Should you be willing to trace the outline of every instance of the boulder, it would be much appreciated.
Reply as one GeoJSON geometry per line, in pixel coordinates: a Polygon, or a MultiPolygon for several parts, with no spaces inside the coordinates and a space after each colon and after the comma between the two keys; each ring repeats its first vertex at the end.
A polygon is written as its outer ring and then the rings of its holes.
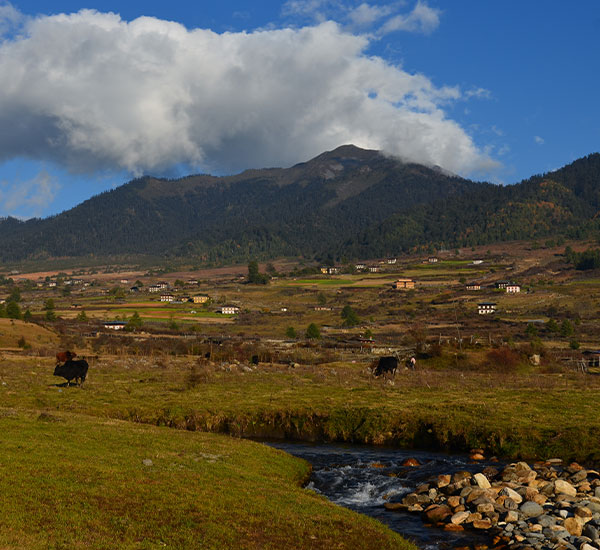
{"type": "Polygon", "coordinates": [[[426,520],[433,523],[439,523],[445,520],[447,517],[452,515],[452,510],[448,506],[444,505],[433,505],[424,511],[424,515],[426,520]]]}
{"type": "Polygon", "coordinates": [[[477,529],[482,530],[490,529],[492,527],[492,523],[490,519],[484,518],[486,519],[478,519],[473,521],[472,524],[473,528],[477,529]]]}
{"type": "Polygon", "coordinates": [[[582,533],[582,526],[575,518],[571,517],[564,520],[563,524],[564,528],[568,531],[570,535],[575,536],[580,536],[582,533]]]}
{"type": "Polygon", "coordinates": [[[489,481],[486,476],[482,473],[478,473],[473,476],[473,477],[478,487],[482,489],[487,489],[491,488],[491,485],[489,481]]]}
{"type": "Polygon", "coordinates": [[[538,517],[543,514],[543,509],[540,505],[536,503],[531,501],[527,501],[521,505],[520,510],[521,514],[526,518],[538,517]]]}
{"type": "Polygon", "coordinates": [[[557,479],[554,483],[554,490],[557,495],[565,495],[575,497],[577,493],[575,487],[565,480],[557,479]]]}
{"type": "Polygon", "coordinates": [[[517,504],[521,504],[523,500],[523,498],[514,490],[509,487],[505,487],[500,491],[499,495],[508,497],[509,498],[517,504]]]}
{"type": "Polygon", "coordinates": [[[451,518],[450,520],[452,524],[459,525],[465,522],[471,513],[464,511],[463,512],[459,512],[454,514],[451,518]]]}

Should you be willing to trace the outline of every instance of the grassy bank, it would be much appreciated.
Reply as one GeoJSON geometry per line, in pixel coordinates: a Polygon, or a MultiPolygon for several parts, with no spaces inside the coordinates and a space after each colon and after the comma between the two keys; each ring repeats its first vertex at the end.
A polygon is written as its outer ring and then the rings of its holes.
{"type": "Polygon", "coordinates": [[[348,441],[456,451],[479,447],[504,458],[546,458],[555,456],[587,462],[600,463],[600,447],[597,436],[600,426],[596,405],[600,396],[600,380],[595,376],[533,373],[509,374],[444,371],[420,371],[398,375],[394,381],[372,380],[361,365],[337,364],[291,368],[264,365],[253,371],[244,366],[228,365],[225,370],[196,363],[195,359],[154,359],[125,357],[93,363],[84,389],[55,387],[57,381],[43,360],[0,361],[0,397],[10,407],[53,411],[59,410],[193,430],[219,432],[242,436],[262,436],[317,440],[348,441]]]}
{"type": "Polygon", "coordinates": [[[3,511],[0,521],[0,548],[48,548],[143,549],[166,548],[241,549],[322,548],[378,548],[411,550],[412,546],[377,522],[333,505],[321,497],[299,487],[309,472],[308,464],[264,445],[213,434],[194,433],[64,413],[1,410],[2,452],[0,456],[0,506],[3,511]]]}

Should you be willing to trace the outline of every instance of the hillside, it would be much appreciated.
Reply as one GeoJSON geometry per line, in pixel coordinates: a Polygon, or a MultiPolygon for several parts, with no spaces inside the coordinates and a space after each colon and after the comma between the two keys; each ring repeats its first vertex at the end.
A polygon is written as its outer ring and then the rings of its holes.
{"type": "Polygon", "coordinates": [[[52,217],[23,222],[10,218],[0,221],[0,258],[5,261],[63,256],[142,254],[165,256],[192,256],[212,262],[274,257],[282,255],[368,257],[395,254],[420,245],[460,246],[561,234],[580,236],[596,229],[595,213],[600,209],[600,154],[591,155],[555,172],[506,187],[470,181],[433,168],[402,162],[373,151],[347,145],[292,167],[248,171],[229,177],[194,175],[176,181],[145,177],[94,197],[72,209],[52,217]]]}

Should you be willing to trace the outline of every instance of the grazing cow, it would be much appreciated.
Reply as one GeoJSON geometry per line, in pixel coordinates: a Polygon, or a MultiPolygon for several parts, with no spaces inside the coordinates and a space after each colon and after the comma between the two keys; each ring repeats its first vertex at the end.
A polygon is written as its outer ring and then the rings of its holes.
{"type": "Polygon", "coordinates": [[[398,359],[393,356],[386,356],[384,357],[380,357],[376,366],[372,370],[373,375],[377,377],[388,372],[395,376],[398,365],[398,359]]]}
{"type": "Polygon", "coordinates": [[[54,375],[62,377],[67,380],[68,386],[74,378],[76,384],[80,385],[85,381],[89,365],[85,359],[77,360],[68,359],[64,364],[57,364],[54,371],[54,375]]]}

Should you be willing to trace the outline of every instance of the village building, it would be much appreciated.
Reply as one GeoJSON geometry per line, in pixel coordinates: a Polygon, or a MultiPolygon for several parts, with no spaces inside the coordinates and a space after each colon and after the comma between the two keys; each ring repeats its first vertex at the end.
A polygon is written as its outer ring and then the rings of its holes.
{"type": "Polygon", "coordinates": [[[438,258],[436,257],[429,257],[428,259],[428,263],[438,263],[438,258]]]}
{"type": "Polygon", "coordinates": [[[472,261],[472,265],[481,265],[483,262],[483,260],[477,259],[472,261]]]}
{"type": "Polygon", "coordinates": [[[477,291],[481,290],[481,285],[478,283],[473,283],[468,283],[465,288],[466,288],[467,291],[477,291]]]}
{"type": "Polygon", "coordinates": [[[414,289],[415,287],[415,281],[409,278],[400,278],[395,281],[392,286],[394,290],[399,290],[414,289]]]}
{"type": "Polygon", "coordinates": [[[506,289],[507,286],[511,285],[511,282],[509,281],[498,281],[496,282],[495,283],[495,287],[498,289],[506,289]]]}
{"type": "Polygon", "coordinates": [[[206,303],[210,299],[208,295],[204,294],[199,294],[201,295],[196,295],[192,297],[193,303],[202,304],[206,303]]]}
{"type": "Polygon", "coordinates": [[[126,324],[125,322],[111,321],[113,322],[104,322],[103,324],[104,328],[112,330],[122,330],[125,328],[126,324]]]}
{"type": "Polygon", "coordinates": [[[388,258],[387,260],[387,264],[392,265],[396,264],[397,263],[397,259],[395,258],[388,258]]]}
{"type": "Polygon", "coordinates": [[[161,302],[172,302],[175,300],[175,296],[169,293],[163,293],[165,294],[161,294],[160,299],[161,302]]]}
{"type": "Polygon", "coordinates": [[[357,263],[356,265],[355,263],[355,268],[357,271],[361,271],[366,269],[367,268],[366,264],[362,263],[357,263]]]}
{"type": "Polygon", "coordinates": [[[478,312],[480,315],[491,314],[495,313],[496,311],[497,304],[492,302],[480,302],[482,303],[478,303],[478,312]]]}
{"type": "Polygon", "coordinates": [[[318,305],[320,306],[315,306],[314,309],[316,311],[332,311],[332,309],[330,306],[326,306],[318,305]]]}
{"type": "Polygon", "coordinates": [[[151,293],[155,293],[160,292],[161,288],[157,285],[151,285],[148,287],[148,291],[151,293]]]}
{"type": "Polygon", "coordinates": [[[56,287],[57,285],[56,281],[51,281],[48,283],[48,287],[56,287]]]}
{"type": "Polygon", "coordinates": [[[377,273],[381,271],[381,267],[377,265],[372,265],[368,267],[368,271],[371,273],[377,273]]]}
{"type": "Polygon", "coordinates": [[[236,306],[228,305],[218,308],[217,311],[218,313],[226,315],[238,314],[240,310],[240,308],[236,306]]]}
{"type": "Polygon", "coordinates": [[[505,287],[507,293],[517,293],[521,292],[521,288],[520,285],[514,284],[510,284],[505,287]]]}
{"type": "Polygon", "coordinates": [[[123,284],[128,284],[129,282],[129,280],[125,278],[124,278],[120,280],[120,283],[123,284]]]}
{"type": "Polygon", "coordinates": [[[191,285],[198,285],[199,283],[200,282],[196,279],[190,279],[189,281],[188,279],[188,284],[191,285]]]}
{"type": "Polygon", "coordinates": [[[169,286],[168,282],[162,281],[158,282],[157,281],[156,286],[160,289],[164,290],[169,288],[169,286]]]}

